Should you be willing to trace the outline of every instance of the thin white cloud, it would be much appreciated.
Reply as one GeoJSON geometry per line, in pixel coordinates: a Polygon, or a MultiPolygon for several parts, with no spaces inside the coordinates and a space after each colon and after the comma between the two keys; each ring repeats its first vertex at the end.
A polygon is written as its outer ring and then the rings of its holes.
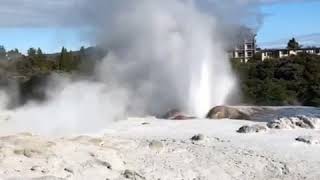
{"type": "MultiPolygon", "coordinates": [[[[294,37],[298,42],[304,47],[316,46],[319,47],[320,45],[320,33],[314,33],[310,34],[302,35],[294,37]]],[[[282,48],[286,47],[289,40],[289,39],[294,38],[292,37],[288,37],[286,38],[285,38],[270,42],[263,42],[259,44],[261,47],[262,48],[282,48]]]]}
{"type": "Polygon", "coordinates": [[[59,25],[64,24],[64,19],[66,19],[67,13],[68,11],[72,12],[72,4],[76,1],[64,0],[1,0],[0,7],[0,27],[25,26],[46,26],[59,25]]]}
{"type": "MultiPolygon", "coordinates": [[[[88,8],[91,9],[91,13],[95,10],[91,8],[96,8],[101,11],[108,3],[111,3],[115,0],[1,0],[0,5],[0,27],[35,26],[56,26],[77,25],[84,22],[83,20],[84,16],[82,15],[88,8]],[[103,7],[98,6],[103,5],[103,7]]],[[[214,5],[216,6],[206,7],[209,12],[212,7],[212,12],[223,13],[223,16],[230,14],[227,18],[232,17],[246,16],[249,13],[256,13],[254,9],[258,5],[262,3],[291,2],[304,1],[302,0],[223,0],[225,1],[217,0],[194,0],[197,4],[214,5]],[[247,8],[251,8],[251,11],[242,10],[247,8]],[[224,13],[225,9],[228,13],[224,13]]],[[[256,17],[256,21],[262,21],[260,17],[256,17]]],[[[126,3],[130,3],[128,0],[126,3]]]]}

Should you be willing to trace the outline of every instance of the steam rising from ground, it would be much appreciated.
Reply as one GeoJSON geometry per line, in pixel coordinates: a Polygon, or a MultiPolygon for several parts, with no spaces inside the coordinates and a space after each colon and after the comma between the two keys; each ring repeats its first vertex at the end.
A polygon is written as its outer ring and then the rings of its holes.
{"type": "Polygon", "coordinates": [[[160,115],[171,109],[176,108],[194,115],[202,117],[212,106],[227,103],[226,99],[234,87],[235,83],[224,47],[219,28],[219,22],[213,16],[203,13],[192,1],[170,0],[153,1],[139,0],[125,1],[120,0],[116,1],[108,1],[108,7],[98,3],[101,8],[106,8],[106,15],[101,11],[91,19],[96,28],[97,40],[99,45],[109,50],[108,54],[98,66],[95,75],[96,82],[86,81],[74,82],[66,78],[54,77],[47,91],[50,95],[49,101],[44,104],[29,104],[16,110],[12,113],[10,122],[11,128],[20,131],[32,131],[51,134],[64,133],[75,133],[94,132],[104,128],[112,121],[122,119],[128,116],[160,115]]]}

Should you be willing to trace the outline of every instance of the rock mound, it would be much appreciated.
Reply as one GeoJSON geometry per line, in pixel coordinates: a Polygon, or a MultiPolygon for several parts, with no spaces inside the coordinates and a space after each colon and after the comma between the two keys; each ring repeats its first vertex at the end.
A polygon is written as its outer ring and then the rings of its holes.
{"type": "Polygon", "coordinates": [[[249,115],[235,108],[226,106],[217,106],[213,108],[212,108],[207,115],[207,118],[210,119],[233,119],[246,120],[250,120],[250,119],[249,115]]]}

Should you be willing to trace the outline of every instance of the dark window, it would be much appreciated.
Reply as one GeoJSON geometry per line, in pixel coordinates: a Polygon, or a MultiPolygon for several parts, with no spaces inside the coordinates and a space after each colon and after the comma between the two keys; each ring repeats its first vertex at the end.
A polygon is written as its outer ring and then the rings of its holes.
{"type": "Polygon", "coordinates": [[[253,45],[252,47],[252,44],[247,44],[247,49],[252,49],[253,45]]]}

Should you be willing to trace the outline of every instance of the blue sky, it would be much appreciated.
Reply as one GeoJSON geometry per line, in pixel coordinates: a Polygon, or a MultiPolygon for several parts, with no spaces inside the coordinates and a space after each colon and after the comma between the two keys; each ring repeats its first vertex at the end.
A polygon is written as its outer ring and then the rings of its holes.
{"type": "Polygon", "coordinates": [[[80,49],[81,46],[89,46],[89,43],[84,40],[80,38],[81,36],[80,32],[74,29],[69,28],[0,28],[0,44],[4,45],[8,49],[18,48],[22,52],[26,52],[31,46],[36,48],[41,47],[44,51],[51,52],[59,52],[62,46],[66,47],[73,50],[80,49]]]}
{"type": "MultiPolygon", "coordinates": [[[[7,2],[7,6],[0,7],[1,20],[9,18],[13,20],[6,24],[0,24],[0,44],[5,46],[8,49],[19,48],[23,53],[30,47],[40,47],[46,52],[54,52],[59,51],[63,45],[69,49],[78,49],[82,46],[88,46],[91,44],[78,37],[81,37],[80,31],[72,28],[51,28],[45,25],[45,21],[55,22],[57,20],[50,16],[43,18],[44,14],[35,14],[35,12],[50,14],[63,14],[55,11],[54,9],[61,9],[66,1],[64,0],[47,1],[51,3],[50,6],[42,1],[36,5],[29,3],[33,0],[2,0],[7,2]],[[25,21],[29,16],[39,17],[43,17],[36,19],[45,26],[40,28],[39,27],[32,25],[33,28],[29,28],[23,24],[19,24],[19,28],[15,27],[13,23],[19,23],[25,21]],[[15,9],[19,14],[16,19],[12,19],[12,14],[8,13],[7,9],[11,7],[18,7],[22,9],[15,9]],[[43,12],[39,11],[34,11],[41,8],[43,12]],[[43,7],[52,7],[44,10],[43,7]],[[29,8],[29,12],[25,10],[29,8]]],[[[314,45],[320,45],[320,1],[312,0],[283,0],[276,3],[268,3],[264,4],[260,7],[264,15],[264,20],[262,25],[258,32],[257,38],[259,46],[264,47],[275,47],[284,46],[289,38],[295,37],[303,43],[301,44],[314,45]]],[[[261,0],[266,2],[268,0],[261,0]]],[[[28,22],[32,24],[34,22],[28,22]]]]}
{"type": "Polygon", "coordinates": [[[310,45],[315,44],[320,46],[320,1],[314,1],[310,0],[308,1],[288,3],[282,2],[284,3],[271,4],[263,6],[262,10],[265,15],[264,23],[263,23],[261,28],[258,32],[257,40],[261,46],[283,46],[283,44],[287,42],[289,38],[295,37],[303,43],[310,45]]]}

